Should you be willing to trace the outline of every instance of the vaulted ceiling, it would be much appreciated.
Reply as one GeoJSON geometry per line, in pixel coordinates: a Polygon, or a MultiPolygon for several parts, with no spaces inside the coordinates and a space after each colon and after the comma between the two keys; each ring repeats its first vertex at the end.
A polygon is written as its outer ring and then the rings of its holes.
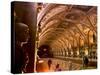
{"type": "Polygon", "coordinates": [[[44,8],[42,9],[38,15],[37,22],[37,24],[41,30],[41,32],[39,32],[39,47],[43,45],[47,45],[51,47],[53,49],[51,50],[64,49],[71,48],[72,46],[76,48],[79,43],[79,38],[81,42],[81,46],[82,45],[88,42],[87,38],[89,37],[87,35],[89,31],[91,32],[89,34],[90,36],[94,34],[96,37],[97,33],[97,8],[94,6],[89,6],[73,5],[57,4],[46,4],[44,8]]]}

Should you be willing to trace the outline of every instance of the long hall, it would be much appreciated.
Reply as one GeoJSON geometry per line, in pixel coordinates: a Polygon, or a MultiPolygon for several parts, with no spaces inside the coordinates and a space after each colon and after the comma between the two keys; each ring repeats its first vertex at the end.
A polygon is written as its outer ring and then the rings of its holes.
{"type": "Polygon", "coordinates": [[[29,29],[30,39],[28,42],[29,44],[25,48],[29,58],[26,69],[26,72],[47,72],[52,71],[50,72],[61,71],[79,70],[90,69],[96,69],[97,67],[97,7],[95,6],[78,5],[64,4],[45,3],[22,3],[15,2],[15,6],[14,13],[16,13],[15,16],[19,17],[21,22],[22,22],[28,25],[29,29]],[[47,64],[47,68],[46,66],[47,64]]]}

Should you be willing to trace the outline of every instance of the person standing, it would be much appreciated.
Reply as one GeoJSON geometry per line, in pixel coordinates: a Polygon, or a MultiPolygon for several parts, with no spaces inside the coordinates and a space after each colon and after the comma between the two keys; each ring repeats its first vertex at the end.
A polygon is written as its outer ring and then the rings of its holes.
{"type": "Polygon", "coordinates": [[[55,70],[56,71],[61,71],[61,67],[60,69],[59,64],[57,64],[55,70]]]}

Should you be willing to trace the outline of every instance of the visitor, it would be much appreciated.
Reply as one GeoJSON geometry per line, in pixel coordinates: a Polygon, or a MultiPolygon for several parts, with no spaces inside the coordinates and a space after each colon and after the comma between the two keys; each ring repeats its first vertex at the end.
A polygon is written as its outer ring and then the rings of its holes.
{"type": "Polygon", "coordinates": [[[61,67],[60,69],[59,64],[57,64],[55,70],[56,71],[61,71],[61,67]]]}

